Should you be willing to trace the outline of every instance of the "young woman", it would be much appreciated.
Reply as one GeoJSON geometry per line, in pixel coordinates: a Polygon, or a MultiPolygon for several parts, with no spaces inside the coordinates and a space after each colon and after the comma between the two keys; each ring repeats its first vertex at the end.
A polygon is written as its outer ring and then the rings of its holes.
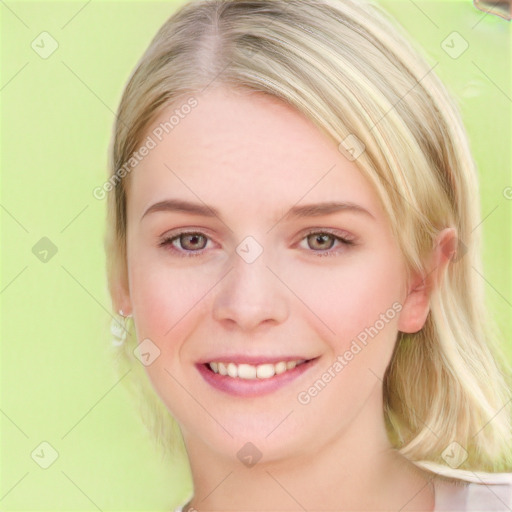
{"type": "Polygon", "coordinates": [[[512,510],[510,391],[485,315],[479,258],[477,177],[459,114],[433,70],[412,49],[383,14],[364,2],[347,0],[210,0],[187,3],[163,25],[131,76],[121,99],[112,147],[107,247],[109,284],[115,310],[125,319],[117,327],[119,352],[138,376],[155,432],[167,447],[181,434],[191,467],[194,493],[180,510],[218,511],[379,510],[512,510]]]}

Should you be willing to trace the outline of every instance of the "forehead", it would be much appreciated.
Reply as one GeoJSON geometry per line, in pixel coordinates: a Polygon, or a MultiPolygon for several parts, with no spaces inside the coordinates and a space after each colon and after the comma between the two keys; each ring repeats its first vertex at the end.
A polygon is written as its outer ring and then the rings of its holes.
{"type": "Polygon", "coordinates": [[[280,205],[294,205],[304,198],[304,202],[345,200],[359,203],[366,208],[375,210],[376,197],[371,187],[354,163],[349,161],[339,152],[335,142],[326,137],[314,124],[299,112],[279,99],[259,93],[220,88],[195,96],[197,105],[186,114],[176,115],[180,108],[180,102],[168,107],[154,121],[143,139],[150,136],[155,145],[130,174],[129,204],[139,212],[151,202],[166,199],[168,195],[194,200],[198,199],[219,207],[248,209],[252,205],[271,210],[280,205]]]}

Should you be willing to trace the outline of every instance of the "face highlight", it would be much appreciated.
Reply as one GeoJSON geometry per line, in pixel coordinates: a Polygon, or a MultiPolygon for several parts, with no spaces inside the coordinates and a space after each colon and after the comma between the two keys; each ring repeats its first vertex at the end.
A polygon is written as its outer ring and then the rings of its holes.
{"type": "MultiPolygon", "coordinates": [[[[367,422],[372,413],[376,424],[382,421],[382,408],[374,399],[380,392],[383,376],[392,353],[408,293],[404,260],[376,194],[363,174],[307,118],[273,97],[217,88],[197,97],[199,103],[144,159],[129,177],[127,242],[128,288],[123,299],[123,309],[132,311],[139,341],[149,339],[161,353],[146,369],[153,387],[181,426],[186,441],[199,443],[226,457],[234,457],[241,446],[250,439],[270,460],[323,448],[357,423],[365,406],[369,412],[360,428],[372,428],[367,422]]],[[[154,121],[154,127],[169,117],[170,108],[154,121]]]]}

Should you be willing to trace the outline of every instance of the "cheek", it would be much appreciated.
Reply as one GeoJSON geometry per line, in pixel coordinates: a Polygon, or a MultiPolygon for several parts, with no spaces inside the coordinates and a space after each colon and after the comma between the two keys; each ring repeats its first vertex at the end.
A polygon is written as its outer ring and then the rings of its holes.
{"type": "Polygon", "coordinates": [[[171,341],[184,338],[193,327],[198,315],[205,311],[208,290],[213,286],[213,277],[205,275],[196,269],[187,268],[183,265],[177,266],[172,266],[160,255],[153,255],[142,252],[138,253],[134,251],[131,258],[129,268],[130,290],[134,315],[136,322],[137,339],[142,340],[149,337],[163,352],[173,352],[177,349],[171,341]]]}
{"type": "Polygon", "coordinates": [[[159,354],[145,369],[154,389],[176,417],[180,417],[179,410],[173,410],[176,405],[169,397],[178,396],[183,392],[178,383],[185,380],[184,369],[189,361],[186,353],[182,353],[183,341],[192,337],[200,318],[208,306],[206,293],[212,285],[207,279],[199,279],[196,272],[194,277],[190,270],[171,268],[155,261],[148,265],[146,261],[133,259],[133,264],[130,270],[130,287],[137,339],[141,342],[148,339],[158,347],[159,354]]]}
{"type": "Polygon", "coordinates": [[[379,339],[386,338],[395,339],[403,294],[403,279],[404,273],[398,259],[386,254],[373,255],[369,253],[359,258],[355,257],[335,267],[303,269],[300,279],[296,279],[294,289],[313,314],[310,319],[318,325],[321,323],[333,349],[339,353],[347,349],[353,339],[359,338],[363,344],[379,336],[379,339]]]}
{"type": "Polygon", "coordinates": [[[185,319],[192,307],[196,298],[200,293],[200,287],[193,281],[186,281],[175,272],[164,273],[139,269],[134,272],[131,284],[131,292],[133,299],[133,305],[134,313],[140,327],[141,335],[149,336],[150,334],[158,338],[163,338],[170,329],[174,329],[180,323],[180,319],[185,319]]]}

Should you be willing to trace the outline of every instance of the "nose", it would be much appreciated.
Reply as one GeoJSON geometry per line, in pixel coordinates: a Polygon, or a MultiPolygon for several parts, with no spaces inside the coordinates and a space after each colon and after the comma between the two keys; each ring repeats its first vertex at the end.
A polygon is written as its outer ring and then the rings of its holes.
{"type": "Polygon", "coordinates": [[[217,287],[217,292],[213,305],[213,318],[229,328],[236,326],[242,331],[251,331],[257,329],[261,325],[278,325],[284,322],[289,316],[289,306],[286,296],[286,289],[276,276],[266,265],[265,253],[252,263],[248,263],[234,252],[232,259],[233,268],[222,280],[217,287]]]}

